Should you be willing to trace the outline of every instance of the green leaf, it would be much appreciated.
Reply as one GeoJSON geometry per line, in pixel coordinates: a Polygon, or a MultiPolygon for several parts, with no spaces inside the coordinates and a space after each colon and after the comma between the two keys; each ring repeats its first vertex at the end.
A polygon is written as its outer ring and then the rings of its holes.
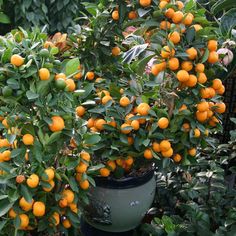
{"type": "Polygon", "coordinates": [[[210,50],[206,49],[201,61],[201,63],[205,63],[207,60],[209,56],[209,51],[210,50]]]}
{"type": "Polygon", "coordinates": [[[10,19],[7,15],[2,12],[0,12],[0,23],[7,24],[11,23],[10,22],[10,19]]]}
{"type": "Polygon", "coordinates": [[[7,213],[13,205],[15,203],[13,202],[9,202],[9,200],[5,199],[4,199],[0,201],[0,217],[1,217],[7,213]]]}
{"type": "Polygon", "coordinates": [[[38,98],[39,96],[40,95],[29,90],[26,92],[26,95],[29,101],[30,100],[34,100],[38,98]]]}
{"type": "Polygon", "coordinates": [[[78,184],[73,176],[72,175],[69,179],[69,184],[71,188],[73,191],[78,193],[79,189],[78,188],[78,184]]]}
{"type": "Polygon", "coordinates": [[[236,25],[236,8],[234,8],[225,13],[221,19],[220,27],[221,31],[222,34],[226,36],[230,36],[231,35],[231,31],[236,25]]]}
{"type": "Polygon", "coordinates": [[[85,134],[84,137],[84,141],[85,139],[84,143],[86,144],[93,145],[99,142],[101,139],[100,135],[96,134],[85,134]]]}
{"type": "Polygon", "coordinates": [[[137,59],[137,58],[148,46],[148,44],[140,44],[142,45],[137,45],[131,48],[131,49],[124,53],[123,57],[123,61],[124,63],[128,63],[128,64],[132,62],[132,60],[137,59]]]}
{"type": "Polygon", "coordinates": [[[61,132],[60,130],[59,132],[55,132],[52,134],[51,135],[47,141],[47,143],[45,144],[49,145],[55,142],[60,138],[61,132]]]}
{"type": "Polygon", "coordinates": [[[21,185],[21,192],[26,201],[30,203],[32,200],[32,195],[28,189],[25,185],[21,185]]]}
{"type": "Polygon", "coordinates": [[[1,220],[0,223],[0,232],[2,230],[7,222],[7,220],[1,220]]]}
{"type": "Polygon", "coordinates": [[[65,68],[65,73],[67,76],[72,74],[78,71],[78,67],[80,64],[79,58],[75,58],[70,60],[69,60],[66,65],[65,68]]]}
{"type": "Polygon", "coordinates": [[[229,9],[233,9],[231,8],[236,7],[236,1],[234,0],[218,0],[211,8],[211,12],[215,15],[224,10],[224,11],[229,9]]]}

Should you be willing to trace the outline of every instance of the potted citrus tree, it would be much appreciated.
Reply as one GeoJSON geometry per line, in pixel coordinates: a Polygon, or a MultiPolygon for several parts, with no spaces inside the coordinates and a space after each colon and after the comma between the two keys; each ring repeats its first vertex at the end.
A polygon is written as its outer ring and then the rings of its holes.
{"type": "MultiPolygon", "coordinates": [[[[126,26],[133,25],[133,34],[125,33],[126,39],[122,38],[118,31],[114,41],[114,31],[106,31],[107,35],[102,33],[103,28],[88,30],[89,35],[81,33],[77,47],[83,68],[79,76],[81,92],[90,88],[90,92],[81,94],[78,98],[79,105],[76,110],[77,116],[84,121],[84,129],[86,129],[86,136],[90,137],[91,143],[83,145],[84,153],[89,153],[89,157],[81,158],[81,162],[76,170],[76,179],[82,187],[92,175],[97,187],[91,187],[88,192],[88,203],[82,206],[84,218],[96,228],[112,232],[122,232],[136,227],[140,222],[152,200],[152,195],[155,188],[152,175],[152,163],[158,166],[175,165],[179,164],[188,165],[196,161],[199,149],[211,143],[210,134],[221,130],[221,115],[226,109],[221,96],[225,92],[221,79],[217,78],[215,71],[224,68],[219,62],[219,57],[216,51],[218,46],[215,31],[208,27],[209,23],[204,17],[202,10],[198,10],[194,2],[190,1],[185,5],[180,1],[161,1],[157,4],[150,1],[139,1],[137,4],[123,2],[111,3],[108,13],[106,8],[103,13],[94,13],[97,25],[102,24],[112,27],[126,26]],[[105,35],[106,41],[101,41],[100,35],[105,35]],[[99,63],[99,55],[103,55],[100,61],[108,63],[99,63]],[[90,47],[86,47],[86,43],[91,43],[90,47]]],[[[93,12],[91,8],[97,5],[86,5],[93,12]]],[[[87,183],[83,189],[89,188],[87,183]]]]}

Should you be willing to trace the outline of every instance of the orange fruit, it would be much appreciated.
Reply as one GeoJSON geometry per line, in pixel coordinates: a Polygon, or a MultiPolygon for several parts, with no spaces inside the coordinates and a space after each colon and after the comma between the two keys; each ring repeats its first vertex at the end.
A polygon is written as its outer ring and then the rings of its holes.
{"type": "Polygon", "coordinates": [[[16,178],[16,182],[20,184],[24,182],[25,180],[25,176],[23,175],[18,175],[16,178]]]}
{"type": "Polygon", "coordinates": [[[77,74],[73,76],[73,78],[78,80],[82,78],[83,76],[82,72],[81,72],[77,73],[77,74]]]}
{"type": "Polygon", "coordinates": [[[39,201],[38,201],[34,203],[33,206],[33,212],[34,216],[39,217],[41,217],[45,215],[46,207],[45,209],[45,204],[43,202],[39,201]]]}
{"type": "Polygon", "coordinates": [[[214,113],[210,110],[207,110],[207,118],[208,118],[212,117],[214,113]]]}
{"type": "Polygon", "coordinates": [[[198,111],[196,113],[196,119],[200,122],[202,123],[206,121],[207,119],[207,111],[202,112],[198,111]]]}
{"type": "Polygon", "coordinates": [[[166,62],[161,62],[163,63],[156,64],[152,66],[151,71],[154,76],[156,76],[160,73],[159,72],[163,71],[166,67],[166,62]]]}
{"type": "Polygon", "coordinates": [[[180,35],[177,31],[175,31],[173,32],[168,35],[168,39],[175,44],[178,44],[180,41],[181,40],[180,35]]]}
{"type": "Polygon", "coordinates": [[[94,118],[90,118],[87,122],[87,127],[90,128],[94,126],[95,120],[94,118]]]}
{"type": "Polygon", "coordinates": [[[133,120],[130,125],[132,126],[133,130],[138,130],[140,128],[140,124],[138,120],[133,120]]]}
{"type": "Polygon", "coordinates": [[[132,129],[131,125],[125,123],[121,125],[121,133],[125,134],[129,134],[132,130],[132,129]],[[130,128],[125,128],[128,127],[130,128]]]}
{"type": "Polygon", "coordinates": [[[200,63],[198,63],[197,65],[196,63],[195,70],[195,71],[200,73],[204,72],[205,68],[204,64],[200,63]]]}
{"type": "Polygon", "coordinates": [[[169,48],[169,46],[164,46],[162,50],[161,51],[161,57],[164,58],[169,58],[174,56],[175,55],[175,51],[172,47],[172,49],[169,48]]]}
{"type": "Polygon", "coordinates": [[[193,26],[196,32],[204,28],[199,24],[194,24],[193,26]]]}
{"type": "Polygon", "coordinates": [[[146,103],[140,103],[137,108],[137,112],[142,116],[144,116],[148,115],[150,109],[151,109],[149,105],[146,103]]]}
{"type": "Polygon", "coordinates": [[[80,188],[84,190],[87,190],[88,189],[90,185],[88,180],[83,180],[79,182],[80,188]]]}
{"type": "Polygon", "coordinates": [[[112,49],[112,55],[114,56],[118,56],[120,54],[121,50],[118,46],[114,47],[112,49]]]}
{"type": "Polygon", "coordinates": [[[224,94],[225,90],[225,88],[223,84],[220,89],[216,90],[217,94],[222,95],[224,94]]]}
{"type": "Polygon", "coordinates": [[[191,156],[196,156],[197,151],[196,148],[192,148],[188,150],[188,154],[191,156]]]}
{"type": "Polygon", "coordinates": [[[183,2],[179,1],[176,1],[176,4],[179,10],[183,9],[184,7],[184,6],[183,2]]]}
{"type": "Polygon", "coordinates": [[[181,63],[181,67],[183,70],[190,71],[191,71],[193,67],[193,65],[191,61],[184,61],[181,63]]]}
{"type": "Polygon", "coordinates": [[[194,87],[197,83],[198,81],[196,76],[194,75],[189,75],[189,78],[184,84],[189,87],[194,87]]]}
{"type": "Polygon", "coordinates": [[[226,111],[226,107],[225,103],[221,102],[222,103],[216,103],[215,106],[218,107],[214,110],[217,112],[221,114],[225,112],[226,111]]]}
{"type": "Polygon", "coordinates": [[[153,155],[151,149],[148,148],[148,150],[147,148],[144,152],[144,157],[147,159],[152,159],[153,157],[153,155]]]}
{"type": "Polygon", "coordinates": [[[92,71],[88,72],[87,71],[86,78],[86,79],[91,81],[92,80],[96,77],[95,76],[94,72],[90,72],[92,71]]]}
{"type": "Polygon", "coordinates": [[[64,199],[65,198],[66,199],[68,204],[72,203],[74,200],[75,195],[74,195],[73,191],[70,190],[70,189],[66,189],[62,191],[62,195],[64,199]]]}
{"type": "Polygon", "coordinates": [[[24,197],[22,197],[19,202],[19,206],[23,209],[21,210],[27,211],[31,210],[34,202],[33,198],[31,201],[32,202],[27,202],[24,197]]]}
{"type": "Polygon", "coordinates": [[[78,166],[76,168],[76,172],[81,173],[83,173],[87,171],[88,165],[83,162],[80,162],[78,166]]]}
{"type": "Polygon", "coordinates": [[[66,82],[66,90],[67,90],[71,92],[72,92],[76,89],[76,85],[73,79],[66,79],[65,84],[66,82]]]}
{"type": "Polygon", "coordinates": [[[34,143],[34,139],[33,135],[29,134],[25,134],[25,136],[24,134],[22,140],[25,145],[33,145],[34,143]]]}
{"type": "Polygon", "coordinates": [[[132,156],[128,156],[125,160],[125,163],[130,166],[133,164],[134,160],[132,156]]]}
{"type": "Polygon", "coordinates": [[[5,128],[9,128],[8,121],[7,123],[7,119],[3,119],[2,122],[2,123],[5,128]]]}
{"type": "Polygon", "coordinates": [[[189,132],[191,127],[190,128],[190,124],[188,123],[184,123],[182,126],[182,127],[184,131],[185,132],[189,132]]]}
{"type": "Polygon", "coordinates": [[[173,160],[177,163],[181,161],[182,160],[182,156],[179,154],[175,154],[173,158],[173,160]]]}
{"type": "Polygon", "coordinates": [[[170,158],[173,154],[173,149],[171,148],[166,151],[163,151],[161,152],[162,156],[166,158],[170,158]]]}
{"type": "Polygon", "coordinates": [[[209,109],[209,105],[208,102],[204,101],[203,101],[197,104],[197,110],[200,112],[204,112],[208,110],[209,109]]]}
{"type": "Polygon", "coordinates": [[[189,73],[185,70],[179,70],[176,75],[177,79],[181,82],[185,82],[188,81],[189,77],[189,73]]]}
{"type": "Polygon", "coordinates": [[[194,17],[191,13],[187,13],[184,17],[183,20],[183,24],[187,26],[191,25],[193,21],[194,17]]]}
{"type": "Polygon", "coordinates": [[[62,208],[64,208],[68,206],[68,203],[66,199],[64,198],[63,198],[59,200],[59,206],[62,208]]]}
{"type": "Polygon", "coordinates": [[[181,11],[178,11],[174,12],[174,13],[172,17],[172,19],[173,23],[177,24],[181,22],[182,21],[184,16],[182,12],[181,11]]]}
{"type": "Polygon", "coordinates": [[[110,170],[107,168],[101,168],[99,171],[101,176],[104,177],[108,177],[110,174],[110,170]]]}
{"type": "Polygon", "coordinates": [[[194,60],[197,56],[197,54],[198,54],[196,49],[192,47],[188,49],[187,48],[186,53],[187,53],[190,60],[194,60]]]}
{"type": "Polygon", "coordinates": [[[211,51],[209,54],[208,58],[208,62],[211,64],[213,64],[219,61],[219,56],[217,52],[215,51],[211,51]]]}
{"type": "Polygon", "coordinates": [[[104,129],[103,125],[107,123],[106,122],[104,119],[97,119],[94,124],[95,128],[96,128],[100,131],[104,129]]]}
{"type": "Polygon", "coordinates": [[[48,182],[49,182],[54,179],[55,175],[55,172],[53,168],[48,168],[44,170],[44,175],[42,176],[42,180],[48,182]]]}
{"type": "Polygon", "coordinates": [[[54,212],[50,218],[49,221],[53,223],[53,225],[57,226],[58,224],[59,226],[60,220],[60,216],[58,212],[54,212]]]}
{"type": "Polygon", "coordinates": [[[10,144],[8,140],[6,139],[0,139],[0,148],[5,147],[10,147],[10,144]]]}
{"type": "Polygon", "coordinates": [[[171,25],[169,21],[161,21],[160,24],[160,29],[164,30],[169,29],[170,29],[171,25]]]}
{"type": "Polygon", "coordinates": [[[179,62],[178,58],[174,58],[174,57],[170,59],[169,59],[168,63],[168,67],[170,70],[174,70],[173,71],[178,69],[179,67],[179,62]]]}
{"type": "Polygon", "coordinates": [[[60,74],[56,74],[54,78],[56,80],[61,79],[66,80],[66,75],[63,73],[58,73],[60,74]]]}
{"type": "Polygon", "coordinates": [[[165,16],[169,19],[171,19],[173,16],[175,12],[173,8],[168,8],[165,13],[165,16]]]}
{"type": "Polygon", "coordinates": [[[17,54],[15,54],[11,56],[10,61],[11,64],[17,66],[18,67],[24,64],[24,58],[17,54]]]}
{"type": "Polygon", "coordinates": [[[128,18],[131,20],[135,19],[139,16],[138,15],[136,11],[130,11],[128,14],[128,18]]]}
{"type": "Polygon", "coordinates": [[[222,85],[222,81],[219,79],[214,79],[212,82],[212,88],[216,89],[214,90],[219,90],[220,89],[222,85]]]}
{"type": "Polygon", "coordinates": [[[167,128],[169,124],[169,120],[165,117],[163,117],[159,119],[157,123],[159,128],[164,129],[166,129],[167,128]]]}
{"type": "Polygon", "coordinates": [[[39,76],[40,80],[46,80],[50,79],[50,73],[48,69],[46,68],[41,68],[39,71],[39,76]]]}
{"type": "Polygon", "coordinates": [[[29,187],[32,188],[36,188],[37,187],[39,183],[39,179],[38,175],[34,174],[33,174],[31,175],[30,175],[26,182],[29,187]]]}
{"type": "Polygon", "coordinates": [[[4,151],[2,154],[1,152],[3,160],[5,161],[9,161],[11,158],[11,151],[9,150],[4,151]]]}
{"type": "Polygon", "coordinates": [[[63,130],[65,127],[64,121],[62,117],[58,116],[55,116],[51,117],[52,122],[49,126],[49,129],[53,132],[57,132],[63,130]]]}
{"type": "Polygon", "coordinates": [[[200,93],[201,97],[205,99],[205,98],[209,98],[210,94],[209,88],[202,88],[200,91],[200,93]]]}
{"type": "Polygon", "coordinates": [[[114,171],[116,168],[116,163],[114,161],[110,160],[107,162],[107,166],[112,170],[110,171],[114,171]]]}
{"type": "Polygon", "coordinates": [[[159,4],[159,8],[161,9],[165,8],[165,6],[169,3],[166,1],[161,1],[159,4]]]}
{"type": "Polygon", "coordinates": [[[153,0],[139,0],[139,4],[143,7],[147,7],[151,5],[152,1],[153,0]]]}
{"type": "Polygon", "coordinates": [[[209,98],[213,98],[216,94],[216,92],[212,87],[208,87],[209,94],[209,98]]]}
{"type": "Polygon", "coordinates": [[[171,147],[171,143],[167,140],[162,140],[160,143],[160,148],[161,152],[165,152],[168,151],[171,147]]]}
{"type": "Polygon", "coordinates": [[[15,212],[13,208],[11,208],[8,213],[9,217],[11,218],[15,218],[17,215],[17,213],[15,212]]]}
{"type": "Polygon", "coordinates": [[[179,113],[180,112],[184,110],[187,110],[187,106],[184,104],[183,103],[179,109],[179,113]]]}
{"type": "Polygon", "coordinates": [[[107,95],[103,97],[102,100],[102,104],[104,105],[111,100],[112,100],[112,97],[109,95],[107,95]]]}
{"type": "Polygon", "coordinates": [[[152,149],[156,152],[160,152],[161,151],[160,147],[160,144],[156,142],[153,142],[152,147],[152,149]]]}
{"type": "Polygon", "coordinates": [[[197,79],[200,84],[203,84],[207,82],[207,78],[205,74],[206,73],[201,72],[198,74],[198,78],[197,79]]]}
{"type": "Polygon", "coordinates": [[[64,219],[62,222],[64,228],[68,229],[69,228],[72,226],[70,221],[68,219],[64,219]]]}
{"type": "Polygon", "coordinates": [[[218,46],[218,44],[216,40],[209,40],[207,46],[207,47],[209,50],[210,51],[216,51],[218,46]]]}
{"type": "Polygon", "coordinates": [[[123,160],[119,158],[119,159],[116,160],[116,164],[119,166],[122,166],[124,162],[124,160],[123,160]]]}
{"type": "Polygon", "coordinates": [[[20,221],[20,229],[25,229],[29,224],[29,217],[25,214],[21,214],[19,215],[20,221]]]}
{"type": "Polygon", "coordinates": [[[128,97],[125,96],[121,98],[119,102],[122,107],[125,107],[129,105],[130,103],[130,101],[128,97]]]}
{"type": "Polygon", "coordinates": [[[85,151],[83,151],[80,153],[80,157],[84,160],[88,162],[90,161],[91,157],[89,153],[85,151]]]}
{"type": "Polygon", "coordinates": [[[128,137],[128,145],[132,145],[134,142],[134,141],[133,137],[128,137]]]}
{"type": "Polygon", "coordinates": [[[86,110],[85,109],[83,106],[77,106],[76,109],[76,115],[80,117],[82,117],[85,113],[86,110]]]}
{"type": "Polygon", "coordinates": [[[194,131],[194,137],[198,138],[199,136],[200,138],[201,133],[199,129],[197,128],[195,128],[194,131]]]}
{"type": "Polygon", "coordinates": [[[111,121],[107,122],[107,124],[115,128],[117,127],[117,124],[115,120],[113,118],[111,121]]]}
{"type": "Polygon", "coordinates": [[[114,10],[112,13],[112,19],[117,21],[118,19],[119,21],[119,14],[118,10],[114,10]]]}
{"type": "Polygon", "coordinates": [[[51,187],[43,187],[43,189],[45,192],[49,192],[53,190],[52,189],[55,187],[55,183],[52,179],[51,181],[47,181],[50,186],[51,187]]]}

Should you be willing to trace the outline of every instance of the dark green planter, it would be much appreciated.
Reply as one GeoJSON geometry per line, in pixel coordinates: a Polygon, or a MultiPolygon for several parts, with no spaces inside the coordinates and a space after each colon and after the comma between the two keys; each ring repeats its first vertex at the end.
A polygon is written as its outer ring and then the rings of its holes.
{"type": "Polygon", "coordinates": [[[141,222],[146,213],[150,207],[154,199],[156,186],[154,171],[152,170],[138,177],[134,177],[118,180],[103,178],[96,179],[96,187],[92,187],[89,192],[90,204],[83,208],[83,215],[86,221],[92,226],[100,230],[111,232],[124,232],[136,228],[141,222]]]}

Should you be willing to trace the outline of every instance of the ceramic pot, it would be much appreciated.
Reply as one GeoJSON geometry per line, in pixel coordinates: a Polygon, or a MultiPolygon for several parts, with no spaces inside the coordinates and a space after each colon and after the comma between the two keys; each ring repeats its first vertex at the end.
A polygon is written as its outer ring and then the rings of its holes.
{"type": "Polygon", "coordinates": [[[140,223],[153,202],[155,194],[156,184],[154,170],[149,170],[141,176],[121,179],[97,178],[95,179],[96,187],[92,187],[89,191],[89,204],[82,209],[85,220],[92,226],[100,230],[108,232],[123,232],[131,230],[137,227],[140,223]]]}

